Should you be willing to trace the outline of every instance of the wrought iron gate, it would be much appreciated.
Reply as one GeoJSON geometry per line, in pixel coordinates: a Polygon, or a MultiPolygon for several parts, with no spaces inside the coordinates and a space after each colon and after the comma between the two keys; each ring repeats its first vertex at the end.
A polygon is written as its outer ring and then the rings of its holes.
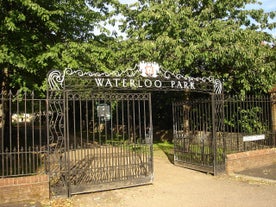
{"type": "Polygon", "coordinates": [[[129,69],[122,72],[116,71],[109,73],[66,69],[62,71],[53,71],[48,74],[48,89],[47,98],[48,102],[47,121],[49,129],[48,134],[48,169],[52,194],[72,194],[139,185],[152,182],[153,174],[152,134],[152,121],[151,98],[150,93],[141,93],[147,91],[200,91],[221,93],[222,83],[218,80],[211,77],[194,78],[164,70],[154,63],[141,63],[138,68],[129,69]],[[140,93],[129,93],[134,90],[140,93]]]}
{"type": "Polygon", "coordinates": [[[181,166],[209,173],[215,174],[223,170],[225,159],[225,142],[222,135],[223,129],[223,102],[222,95],[211,93],[213,94],[200,94],[197,99],[189,97],[186,101],[184,101],[173,103],[173,114],[174,150],[174,161],[176,165],[181,165],[181,166]]]}
{"type": "Polygon", "coordinates": [[[52,91],[49,95],[49,118],[48,123],[50,123],[49,140],[49,162],[50,186],[52,195],[70,195],[78,193],[98,191],[145,184],[152,182],[153,176],[152,143],[151,95],[148,93],[95,93],[87,91],[52,91]]]}

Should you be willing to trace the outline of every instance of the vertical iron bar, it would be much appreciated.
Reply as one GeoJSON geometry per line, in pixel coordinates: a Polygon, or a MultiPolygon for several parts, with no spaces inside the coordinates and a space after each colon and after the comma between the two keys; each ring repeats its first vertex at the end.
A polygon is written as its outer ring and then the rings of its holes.
{"type": "Polygon", "coordinates": [[[89,112],[88,101],[89,100],[85,99],[85,110],[86,108],[85,112],[85,116],[86,130],[85,128],[86,132],[86,147],[89,142],[89,119],[88,115],[89,117],[89,112]]]}
{"type": "MultiPolygon", "coordinates": [[[[67,197],[71,197],[70,174],[71,174],[70,167],[70,151],[69,134],[70,134],[69,130],[70,126],[69,119],[69,103],[68,91],[67,93],[64,89],[63,94],[63,108],[62,108],[64,116],[64,135],[63,140],[64,138],[64,156],[65,162],[64,160],[65,168],[64,166],[65,172],[64,171],[65,179],[65,184],[67,195],[67,197]]],[[[75,112],[74,107],[73,105],[73,113],[75,112]]],[[[74,118],[73,123],[74,125],[75,123],[74,124],[75,119],[74,118]]],[[[72,98],[72,99],[74,103],[74,98],[72,98]]],[[[74,131],[75,133],[75,129],[74,127],[74,131]]],[[[62,153],[61,151],[60,153],[62,153]]],[[[75,115],[74,116],[75,118],[75,115]]]]}
{"type": "Polygon", "coordinates": [[[135,121],[136,117],[136,113],[135,104],[135,99],[133,95],[132,104],[132,118],[133,116],[132,122],[133,120],[132,134],[134,143],[138,144],[137,143],[136,136],[136,119],[135,121]]]}
{"type": "MultiPolygon", "coordinates": [[[[50,98],[49,93],[50,93],[49,88],[46,92],[46,98],[45,102],[46,106],[46,138],[46,144],[47,148],[45,149],[46,151],[46,156],[47,158],[45,162],[45,172],[48,173],[48,178],[50,181],[51,175],[51,169],[50,165],[51,161],[50,154],[50,125],[49,120],[50,122],[49,115],[49,102],[50,98]]],[[[51,192],[51,185],[49,185],[50,190],[51,192]]],[[[48,86],[47,87],[48,89],[48,86]]]]}
{"type": "Polygon", "coordinates": [[[119,102],[117,98],[117,102],[115,99],[116,110],[115,108],[116,112],[116,135],[119,135],[119,102]]]}
{"type": "MultiPolygon", "coordinates": [[[[105,128],[104,126],[105,133],[104,138],[105,139],[104,142],[106,145],[108,138],[108,122],[105,116],[104,119],[104,124],[105,128]]],[[[107,105],[107,101],[105,98],[104,103],[106,105],[107,105]]]]}
{"type": "Polygon", "coordinates": [[[216,168],[216,161],[217,159],[216,154],[217,156],[216,149],[216,144],[217,146],[216,139],[216,104],[217,104],[215,100],[215,94],[213,93],[209,94],[211,95],[212,105],[212,137],[213,153],[213,167],[214,175],[218,174],[217,173],[216,168]]]}
{"type": "Polygon", "coordinates": [[[79,120],[80,118],[79,123],[80,130],[79,128],[80,138],[80,143],[77,145],[80,145],[81,149],[83,148],[83,124],[82,109],[82,98],[80,95],[79,100],[79,120]]]}
{"type": "Polygon", "coordinates": [[[40,98],[38,101],[38,113],[37,113],[39,118],[38,122],[39,132],[38,131],[39,135],[38,134],[39,138],[39,145],[38,143],[39,148],[38,148],[41,154],[42,140],[42,118],[43,114],[42,109],[42,101],[40,98]]]}
{"type": "Polygon", "coordinates": [[[150,129],[149,133],[150,137],[150,143],[149,141],[150,147],[150,152],[149,169],[152,176],[151,180],[152,178],[153,180],[153,168],[154,170],[153,161],[153,131],[152,114],[152,106],[151,97],[151,93],[148,93],[148,97],[149,113],[149,119],[150,129]]]}
{"type": "Polygon", "coordinates": [[[31,95],[31,122],[32,128],[31,126],[32,130],[32,151],[33,151],[32,155],[33,169],[31,171],[33,174],[35,171],[35,155],[39,156],[38,155],[38,152],[35,152],[35,140],[34,142],[35,136],[35,129],[34,122],[36,117],[35,116],[34,109],[35,101],[34,96],[34,92],[32,92],[31,95]]]}
{"type": "Polygon", "coordinates": [[[143,143],[143,141],[146,141],[142,139],[144,138],[145,140],[145,137],[142,137],[142,133],[141,129],[142,131],[141,118],[141,107],[140,109],[141,105],[140,104],[141,100],[138,99],[138,124],[139,128],[138,126],[139,130],[139,138],[141,139],[141,143],[143,143]]]}
{"type": "Polygon", "coordinates": [[[130,113],[129,102],[129,98],[127,101],[127,121],[128,119],[127,124],[128,130],[127,128],[128,132],[128,139],[131,143],[132,142],[130,128],[131,119],[130,118],[130,113]]]}
{"type": "MultiPolygon", "coordinates": [[[[27,96],[26,92],[24,92],[23,101],[24,105],[24,109],[22,110],[24,110],[22,116],[23,114],[22,118],[23,116],[22,122],[24,122],[24,132],[25,130],[24,137],[24,142],[22,148],[23,146],[24,152],[27,152],[28,146],[27,135],[26,131],[27,133],[27,124],[26,120],[27,116],[26,118],[27,108],[27,96]]],[[[26,169],[27,163],[27,153],[21,153],[23,154],[22,160],[23,159],[22,165],[22,169],[26,169]]],[[[23,150],[21,151],[23,152],[23,150]]]]}
{"type": "MultiPolygon", "coordinates": [[[[101,129],[101,120],[99,119],[101,119],[97,114],[98,118],[98,127],[97,125],[98,129],[98,141],[100,145],[102,145],[101,136],[101,132],[102,134],[101,129]]],[[[97,109],[97,105],[95,108],[97,109]]]]}
{"type": "MultiPolygon", "coordinates": [[[[76,134],[76,101],[75,94],[72,94],[72,101],[71,101],[73,105],[73,121],[72,119],[73,123],[73,145],[75,149],[76,147],[76,138],[75,140],[76,134]]],[[[69,132],[68,135],[69,137],[70,132],[69,128],[71,127],[69,126],[68,127],[69,132]]],[[[67,109],[66,107],[67,111],[69,111],[69,104],[67,109]]],[[[67,98],[66,100],[68,100],[67,98]]],[[[68,115],[69,117],[69,114],[68,115]]]]}
{"type": "MultiPolygon", "coordinates": [[[[9,107],[8,111],[9,115],[9,121],[8,126],[9,124],[9,148],[8,150],[11,154],[13,151],[13,146],[14,148],[12,141],[12,135],[13,137],[12,128],[12,100],[13,96],[11,91],[9,91],[8,99],[9,103],[9,107]]],[[[7,168],[6,170],[7,174],[11,170],[7,168]]],[[[10,165],[12,165],[12,160],[10,160],[10,165]]],[[[6,160],[7,164],[9,163],[9,160],[6,160]]],[[[17,163],[16,159],[15,160],[15,163],[17,163]]],[[[17,142],[16,144],[15,142],[15,148],[16,146],[17,142]]],[[[15,159],[16,157],[16,155],[15,157],[14,155],[15,159]]]]}
{"type": "MultiPolygon", "coordinates": [[[[5,154],[4,147],[4,141],[5,137],[3,136],[5,136],[4,131],[5,130],[4,127],[4,119],[3,121],[2,117],[0,118],[2,119],[0,123],[2,125],[1,130],[1,150],[0,148],[1,152],[0,150],[1,154],[0,152],[1,156],[1,164],[2,168],[1,170],[0,179],[3,175],[4,177],[4,171],[5,167],[3,166],[5,166],[4,161],[5,154]]],[[[4,96],[2,92],[1,94],[1,98],[2,112],[3,114],[4,106],[4,102],[8,101],[4,99],[4,96]]],[[[7,124],[6,122],[5,124],[7,124]]]]}
{"type": "MultiPolygon", "coordinates": [[[[17,158],[18,166],[18,174],[19,172],[21,167],[20,162],[20,155],[19,157],[20,151],[20,140],[19,129],[20,131],[19,126],[19,120],[17,120],[17,151],[18,149],[17,154],[17,156],[18,160],[17,158]]],[[[17,109],[16,114],[19,115],[19,109],[20,111],[19,106],[19,97],[18,99],[19,95],[19,92],[17,92],[16,97],[16,101],[17,109]]],[[[10,143],[12,143],[11,141],[10,143]]]]}
{"type": "MultiPolygon", "coordinates": [[[[147,132],[147,120],[146,105],[146,101],[144,98],[143,103],[143,113],[144,111],[143,116],[144,127],[145,133],[145,138],[149,139],[148,140],[149,142],[150,136],[149,132],[151,131],[147,132]]],[[[148,144],[150,143],[145,143],[148,144]]]]}
{"type": "MultiPolygon", "coordinates": [[[[92,121],[91,119],[92,123],[91,126],[92,124],[92,131],[93,135],[92,133],[93,141],[93,145],[95,142],[96,135],[95,126],[96,122],[95,124],[96,121],[95,116],[95,103],[96,105],[95,100],[95,98],[93,98],[92,101],[92,121]]],[[[97,130],[97,131],[99,135],[99,130],[97,130]]]]}
{"type": "Polygon", "coordinates": [[[124,101],[125,101],[124,98],[121,102],[121,110],[122,122],[121,120],[122,126],[122,137],[123,135],[122,139],[123,137],[123,142],[125,142],[125,129],[126,127],[124,121],[125,123],[125,119],[124,115],[125,117],[124,111],[125,109],[124,104],[125,106],[124,101]]]}
{"type": "MultiPolygon", "coordinates": [[[[107,121],[110,123],[108,123],[109,127],[108,125],[110,136],[110,137],[112,144],[114,140],[113,131],[113,117],[114,119],[113,114],[113,102],[115,105],[115,115],[116,113],[116,105],[111,98],[110,96],[109,103],[109,108],[110,112],[109,110],[110,115],[109,119],[111,120],[107,121]]],[[[116,116],[115,119],[116,121],[116,116]]]]}

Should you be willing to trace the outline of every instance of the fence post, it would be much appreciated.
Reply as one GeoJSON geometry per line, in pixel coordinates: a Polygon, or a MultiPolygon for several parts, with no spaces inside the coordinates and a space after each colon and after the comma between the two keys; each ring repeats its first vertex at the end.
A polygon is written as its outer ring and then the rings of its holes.
{"type": "Polygon", "coordinates": [[[212,113],[212,132],[213,150],[214,162],[213,160],[214,175],[216,175],[221,172],[225,170],[225,156],[226,146],[225,139],[222,134],[224,131],[224,96],[225,95],[221,94],[212,93],[211,95],[212,113]]]}
{"type": "Polygon", "coordinates": [[[275,89],[271,91],[270,102],[271,100],[271,110],[272,126],[272,136],[274,136],[273,141],[273,145],[275,148],[276,144],[276,87],[275,89]]]}
{"type": "Polygon", "coordinates": [[[216,103],[215,94],[213,93],[211,93],[211,97],[212,111],[212,141],[213,157],[213,168],[214,174],[215,176],[217,174],[216,169],[217,159],[216,155],[217,157],[217,151],[216,134],[216,127],[217,129],[216,124],[216,103]]]}

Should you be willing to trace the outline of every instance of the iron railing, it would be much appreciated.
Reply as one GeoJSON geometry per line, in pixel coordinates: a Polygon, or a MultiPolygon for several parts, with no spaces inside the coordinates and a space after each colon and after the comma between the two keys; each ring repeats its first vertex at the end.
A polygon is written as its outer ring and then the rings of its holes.
{"type": "MultiPolygon", "coordinates": [[[[14,176],[31,175],[36,174],[45,173],[46,169],[46,160],[48,151],[47,144],[47,124],[46,107],[47,99],[43,98],[38,98],[32,93],[18,93],[14,94],[10,92],[6,95],[1,94],[0,99],[0,178],[14,176]]],[[[223,99],[223,116],[221,116],[224,122],[223,127],[219,127],[217,137],[223,137],[223,141],[220,145],[227,154],[258,149],[269,148],[276,147],[275,120],[272,112],[276,104],[271,95],[265,96],[249,96],[242,98],[235,96],[228,96],[223,99]],[[260,139],[254,140],[255,135],[263,135],[260,139]],[[248,136],[253,136],[253,139],[244,139],[248,136]]],[[[194,121],[188,125],[199,132],[204,131],[208,131],[208,126],[212,125],[207,115],[212,108],[209,108],[206,101],[199,105],[196,110],[196,103],[190,116],[194,121]],[[201,120],[205,120],[203,124],[201,120]]],[[[222,141],[221,138],[216,140],[222,141]]],[[[51,145],[48,149],[51,150],[51,145]]]]}
{"type": "Polygon", "coordinates": [[[200,96],[187,99],[184,101],[173,103],[174,133],[174,159],[175,163],[186,167],[216,174],[218,172],[224,171],[226,154],[269,148],[275,147],[276,136],[275,132],[276,106],[275,100],[272,95],[262,96],[248,96],[244,97],[216,95],[206,96],[200,95],[200,96]]]}
{"type": "Polygon", "coordinates": [[[1,120],[0,125],[0,178],[3,177],[14,176],[29,175],[45,173],[45,160],[47,149],[47,135],[46,112],[46,99],[36,98],[34,93],[15,93],[9,92],[7,95],[1,94],[0,101],[0,116],[1,120]]]}
{"type": "Polygon", "coordinates": [[[65,102],[58,96],[49,98],[49,109],[52,113],[48,116],[49,124],[49,145],[53,147],[49,154],[49,168],[50,188],[51,194],[58,195],[70,195],[83,192],[91,192],[151,183],[153,178],[152,155],[152,138],[151,93],[96,93],[89,91],[64,91],[65,102]]]}
{"type": "Polygon", "coordinates": [[[225,155],[223,137],[219,136],[219,132],[223,131],[223,96],[216,94],[200,94],[199,96],[190,98],[185,101],[173,103],[174,133],[174,160],[175,164],[194,169],[214,174],[218,171],[224,171],[225,155]]]}
{"type": "Polygon", "coordinates": [[[273,120],[273,107],[276,108],[276,101],[272,95],[264,95],[262,96],[248,96],[244,97],[234,96],[229,96],[224,99],[224,134],[223,134],[226,144],[226,151],[228,154],[233,153],[246,151],[260,149],[275,147],[276,136],[275,132],[275,116],[273,120]]]}

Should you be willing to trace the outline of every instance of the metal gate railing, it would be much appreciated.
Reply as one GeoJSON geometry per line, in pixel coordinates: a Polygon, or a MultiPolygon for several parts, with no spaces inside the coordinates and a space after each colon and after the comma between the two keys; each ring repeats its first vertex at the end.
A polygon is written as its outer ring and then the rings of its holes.
{"type": "Polygon", "coordinates": [[[181,102],[173,103],[173,119],[174,145],[174,161],[176,165],[180,165],[184,167],[190,168],[214,174],[224,169],[225,153],[223,146],[224,144],[223,138],[220,133],[217,133],[222,126],[223,119],[221,95],[215,94],[204,94],[199,98],[190,99],[181,102]]]}
{"type": "Polygon", "coordinates": [[[151,96],[147,93],[94,93],[87,91],[66,91],[57,99],[49,99],[49,111],[51,115],[48,121],[50,125],[49,144],[50,151],[49,156],[49,167],[51,191],[52,195],[62,195],[66,194],[70,195],[78,193],[98,191],[145,184],[151,183],[153,178],[152,135],[151,96]]]}
{"type": "Polygon", "coordinates": [[[224,110],[225,124],[224,135],[226,143],[226,149],[227,153],[234,153],[267,148],[271,148],[276,146],[276,127],[275,112],[276,102],[275,93],[270,95],[254,96],[246,96],[242,98],[238,96],[227,96],[224,101],[224,110]]]}
{"type": "Polygon", "coordinates": [[[10,177],[26,176],[30,175],[45,174],[45,163],[47,151],[46,145],[47,143],[46,110],[46,99],[39,98],[33,93],[26,93],[21,92],[13,93],[10,91],[8,94],[0,93],[0,179],[10,177]]]}
{"type": "Polygon", "coordinates": [[[275,147],[275,99],[273,95],[269,96],[247,96],[242,98],[235,96],[229,96],[225,98],[223,95],[213,94],[204,94],[199,98],[191,98],[185,101],[173,103],[174,133],[174,144],[175,148],[174,157],[175,164],[185,167],[216,174],[225,169],[225,160],[226,154],[237,153],[237,152],[269,148],[275,147]]]}

